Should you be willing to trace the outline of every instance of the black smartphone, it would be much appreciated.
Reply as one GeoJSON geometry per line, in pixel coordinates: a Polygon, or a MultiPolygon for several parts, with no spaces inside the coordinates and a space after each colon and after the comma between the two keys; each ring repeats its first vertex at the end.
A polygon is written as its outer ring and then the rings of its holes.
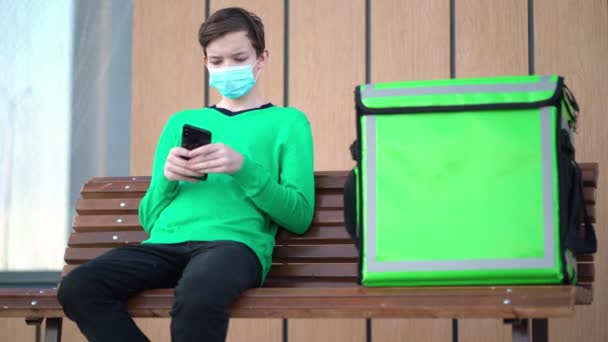
{"type": "MultiPolygon", "coordinates": [[[[192,150],[204,145],[210,144],[212,139],[212,133],[208,130],[193,126],[188,124],[184,124],[182,131],[182,142],[181,146],[186,149],[192,150]]],[[[207,174],[206,174],[198,178],[203,181],[207,179],[207,174]]]]}

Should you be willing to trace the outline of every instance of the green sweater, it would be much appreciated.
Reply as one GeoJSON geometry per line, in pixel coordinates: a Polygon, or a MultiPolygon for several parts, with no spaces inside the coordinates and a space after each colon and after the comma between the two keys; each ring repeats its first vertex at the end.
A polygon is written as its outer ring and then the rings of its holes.
{"type": "Polygon", "coordinates": [[[313,145],[310,125],[305,115],[295,108],[272,107],[248,111],[234,116],[229,116],[211,108],[188,110],[177,113],[171,117],[161,133],[154,160],[151,184],[140,205],[139,218],[143,229],[150,234],[150,238],[142,243],[164,244],[197,241],[231,240],[244,243],[257,254],[263,269],[262,284],[270,268],[277,226],[281,226],[294,233],[303,234],[311,223],[314,207],[313,145]],[[170,149],[181,145],[181,133],[184,123],[212,131],[212,143],[221,142],[242,154],[244,158],[242,167],[235,175],[221,174],[210,174],[207,180],[194,183],[167,180],[164,175],[164,166],[170,149]]]}

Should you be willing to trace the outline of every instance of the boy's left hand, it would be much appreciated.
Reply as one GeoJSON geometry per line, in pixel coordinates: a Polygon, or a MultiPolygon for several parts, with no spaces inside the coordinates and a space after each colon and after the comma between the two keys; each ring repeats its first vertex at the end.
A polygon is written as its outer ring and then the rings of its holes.
{"type": "Polygon", "coordinates": [[[243,162],[243,156],[239,153],[223,143],[215,143],[211,144],[205,145],[189,151],[189,156],[188,167],[192,170],[201,174],[216,173],[221,173],[234,174],[241,169],[243,162]]]}

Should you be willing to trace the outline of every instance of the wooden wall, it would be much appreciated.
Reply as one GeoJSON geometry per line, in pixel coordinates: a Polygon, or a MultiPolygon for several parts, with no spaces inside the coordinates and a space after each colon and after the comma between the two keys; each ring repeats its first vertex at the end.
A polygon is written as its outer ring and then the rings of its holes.
{"type": "MultiPolygon", "coordinates": [[[[426,0],[247,0],[135,0],[133,46],[132,175],[150,174],[153,153],[158,135],[167,118],[177,110],[204,106],[206,97],[213,103],[218,97],[214,89],[206,96],[205,75],[197,39],[197,30],[206,13],[230,5],[243,5],[260,15],[266,24],[270,63],[260,80],[263,93],[275,104],[296,106],[307,114],[312,124],[315,141],[316,170],[340,170],[352,167],[347,147],[354,138],[353,88],[360,83],[402,80],[534,73],[563,75],[582,106],[577,143],[578,160],[599,162],[601,170],[598,200],[602,209],[608,198],[608,116],[605,112],[608,105],[608,0],[453,0],[426,0]]],[[[605,228],[608,211],[599,209],[597,226],[600,249],[596,265],[597,282],[594,305],[578,309],[574,318],[549,320],[551,341],[608,341],[608,288],[605,280],[608,273],[608,233],[605,228]]],[[[372,322],[372,341],[451,341],[451,321],[383,319],[372,322]]],[[[289,320],[289,341],[365,341],[365,320],[289,320]]],[[[228,341],[282,341],[281,320],[233,320],[228,341]]],[[[498,320],[467,320],[460,320],[460,341],[510,341],[510,331],[498,320]]],[[[168,341],[168,320],[137,320],[154,341],[168,341]]],[[[70,323],[66,328],[66,341],[83,341],[70,323]]]]}
{"type": "Polygon", "coordinates": [[[594,299],[595,303],[591,306],[580,309],[573,319],[558,319],[550,321],[550,335],[559,336],[561,341],[608,341],[608,276],[608,191],[608,97],[608,9],[607,2],[603,0],[568,1],[542,0],[534,0],[534,8],[536,24],[535,35],[535,49],[536,71],[543,74],[558,73],[565,75],[569,86],[575,93],[582,109],[576,141],[579,160],[590,161],[599,161],[601,172],[597,200],[599,204],[597,225],[599,252],[596,256],[596,279],[594,299]]]}
{"type": "MultiPolygon", "coordinates": [[[[347,147],[354,137],[353,87],[360,83],[397,80],[464,77],[537,73],[555,73],[564,75],[583,107],[578,144],[579,160],[602,162],[602,167],[608,167],[608,140],[604,132],[608,123],[601,110],[606,107],[608,88],[608,0],[574,0],[455,0],[452,14],[450,0],[307,0],[209,0],[210,12],[226,6],[241,5],[254,11],[264,19],[271,58],[269,66],[261,77],[262,92],[275,104],[295,106],[307,114],[311,122],[315,139],[316,170],[335,170],[352,167],[347,147]]],[[[147,3],[145,15],[139,14],[136,5],[134,41],[134,66],[140,65],[144,73],[134,73],[134,85],[132,168],[133,174],[149,174],[152,155],[150,151],[165,120],[174,111],[190,105],[203,106],[201,87],[206,90],[202,65],[188,60],[177,68],[169,56],[155,55],[160,65],[153,75],[149,57],[153,52],[140,44],[147,39],[146,30],[159,30],[159,21],[166,22],[166,14],[188,12],[193,21],[181,21],[172,31],[192,30],[192,41],[167,38],[166,43],[189,57],[199,49],[189,50],[195,39],[193,5],[205,6],[204,1],[172,3],[172,11],[165,8],[167,2],[155,1],[155,6],[147,3]],[[168,71],[189,77],[188,81],[174,80],[162,83],[159,87],[184,89],[177,98],[160,89],[151,96],[137,98],[138,91],[168,71]],[[150,121],[147,131],[135,124],[140,120],[150,121]]],[[[592,307],[579,309],[574,319],[554,320],[550,322],[551,336],[557,341],[585,340],[603,341],[608,339],[608,328],[599,322],[607,318],[605,308],[608,303],[608,294],[599,278],[595,302],[592,307]]],[[[372,321],[372,341],[451,341],[451,320],[405,320],[385,319],[372,321]]],[[[365,320],[325,320],[289,320],[289,341],[365,341],[365,320]]],[[[510,341],[510,330],[499,320],[460,320],[460,341],[510,341]]],[[[254,335],[260,340],[281,341],[281,320],[237,320],[231,326],[230,341],[247,341],[254,335]]],[[[607,274],[605,253],[604,249],[598,257],[598,274],[607,274]]],[[[607,192],[605,172],[602,176],[599,202],[607,192]]],[[[219,98],[214,89],[208,94],[211,105],[219,98]]],[[[600,228],[607,218],[605,210],[599,215],[600,228]]],[[[598,237],[604,242],[608,235],[601,230],[598,237]]]]}
{"type": "MultiPolygon", "coordinates": [[[[578,147],[580,160],[597,161],[608,166],[608,141],[602,130],[607,123],[601,109],[607,106],[608,76],[608,1],[528,0],[455,0],[451,19],[450,0],[333,0],[286,1],[280,0],[209,0],[210,12],[226,6],[242,5],[264,18],[271,61],[261,79],[262,91],[275,104],[295,106],[307,114],[313,127],[317,171],[344,169],[352,166],[347,148],[354,137],[353,87],[359,83],[398,80],[482,76],[536,73],[557,73],[565,76],[583,106],[578,147]],[[366,18],[369,26],[369,47],[366,43],[366,18]],[[533,22],[533,31],[528,30],[530,18],[533,22]]],[[[167,2],[157,1],[155,7],[147,3],[145,15],[136,9],[134,40],[134,67],[140,64],[142,75],[134,71],[134,86],[132,166],[133,174],[148,174],[151,163],[151,149],[165,120],[172,112],[190,106],[203,106],[201,87],[206,91],[202,65],[189,59],[199,49],[190,50],[195,38],[196,15],[191,9],[200,8],[199,16],[203,14],[204,1],[183,1],[169,9],[165,8],[167,2]],[[146,31],[167,30],[158,24],[179,15],[186,11],[193,20],[183,21],[169,31],[191,30],[193,37],[190,42],[185,32],[178,41],[170,35],[156,46],[174,47],[189,58],[177,69],[170,56],[156,55],[158,68],[152,66],[149,57],[155,51],[139,44],[149,39],[146,31]],[[188,80],[175,79],[163,82],[153,96],[137,97],[138,91],[166,73],[184,75],[188,80]],[[149,122],[149,129],[143,130],[135,124],[140,120],[149,122]],[[177,99],[170,91],[175,87],[180,90],[177,99]]],[[[550,324],[552,337],[559,341],[569,341],[576,338],[601,342],[608,338],[608,329],[598,322],[606,318],[606,312],[599,309],[608,305],[608,296],[599,278],[595,304],[590,308],[579,309],[574,319],[552,320],[550,324]]],[[[451,320],[373,320],[373,341],[449,341],[451,337],[451,320]]],[[[365,341],[365,320],[289,320],[289,341],[365,341]]],[[[509,340],[511,332],[498,320],[460,320],[461,341],[509,340]]],[[[245,341],[255,333],[261,340],[280,340],[280,320],[237,320],[231,325],[231,341],[245,341]]],[[[606,274],[607,266],[600,253],[598,267],[599,274],[606,274]]],[[[219,98],[214,89],[209,92],[210,104],[219,98]]],[[[606,182],[602,181],[599,201],[606,192],[606,182]]],[[[598,227],[606,220],[606,212],[601,212],[598,227]]],[[[606,241],[606,233],[600,232],[600,240],[606,241]]]]}

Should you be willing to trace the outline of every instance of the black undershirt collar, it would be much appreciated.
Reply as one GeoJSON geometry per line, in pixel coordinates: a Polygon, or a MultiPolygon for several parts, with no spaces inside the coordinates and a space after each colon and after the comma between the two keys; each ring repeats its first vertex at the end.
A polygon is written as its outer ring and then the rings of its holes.
{"type": "Polygon", "coordinates": [[[225,108],[217,107],[217,105],[213,105],[209,107],[218,111],[225,115],[229,116],[233,116],[244,113],[257,110],[265,109],[275,106],[270,102],[256,108],[252,108],[234,112],[229,110],[225,108]]]}

